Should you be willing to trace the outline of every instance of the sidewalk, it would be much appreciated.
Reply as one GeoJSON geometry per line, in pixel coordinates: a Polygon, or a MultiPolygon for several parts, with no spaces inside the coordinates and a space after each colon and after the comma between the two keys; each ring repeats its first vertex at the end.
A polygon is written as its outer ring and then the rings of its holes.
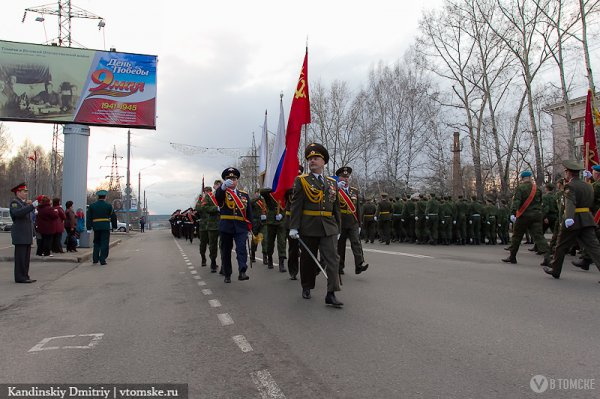
{"type": "MultiPolygon", "coordinates": [[[[80,263],[88,261],[92,256],[92,248],[78,248],[76,252],[67,252],[55,254],[51,257],[47,256],[43,257],[35,255],[36,249],[35,240],[31,250],[31,263],[46,262],[54,263],[55,262],[80,263]]],[[[0,246],[0,264],[3,262],[14,262],[14,247],[10,243],[0,246]]],[[[113,232],[111,234],[109,246],[111,248],[119,244],[122,240],[127,238],[127,233],[117,233],[113,232]]],[[[131,236],[136,233],[130,233],[131,236]]]]}

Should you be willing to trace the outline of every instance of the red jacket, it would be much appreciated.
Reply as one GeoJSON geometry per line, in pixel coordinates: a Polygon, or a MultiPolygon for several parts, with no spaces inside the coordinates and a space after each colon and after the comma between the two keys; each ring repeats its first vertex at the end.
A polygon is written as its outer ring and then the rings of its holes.
{"type": "Polygon", "coordinates": [[[53,208],[50,204],[40,204],[38,207],[38,212],[36,220],[37,231],[41,234],[45,235],[49,235],[54,234],[55,230],[55,223],[60,220],[60,218],[57,210],[53,208]]]}
{"type": "Polygon", "coordinates": [[[66,218],[65,212],[64,211],[60,205],[54,207],[53,208],[57,210],[59,218],[55,221],[54,228],[55,226],[54,234],[62,233],[64,230],[64,222],[66,218]]]}

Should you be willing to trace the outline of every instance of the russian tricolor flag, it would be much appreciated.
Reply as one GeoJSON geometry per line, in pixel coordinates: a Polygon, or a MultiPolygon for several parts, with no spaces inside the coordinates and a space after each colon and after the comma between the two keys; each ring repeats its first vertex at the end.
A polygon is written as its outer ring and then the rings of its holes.
{"type": "Polygon", "coordinates": [[[308,85],[308,70],[307,66],[308,58],[308,49],[306,49],[304,60],[297,86],[293,98],[285,136],[285,146],[282,150],[278,145],[280,138],[280,128],[282,131],[283,117],[283,112],[281,109],[280,118],[280,123],[273,154],[271,164],[277,168],[273,176],[273,187],[272,197],[279,202],[282,206],[285,205],[285,194],[287,190],[293,187],[294,180],[297,176],[299,163],[298,156],[302,125],[310,123],[311,119],[308,85]],[[279,159],[276,154],[281,154],[279,159]]]}

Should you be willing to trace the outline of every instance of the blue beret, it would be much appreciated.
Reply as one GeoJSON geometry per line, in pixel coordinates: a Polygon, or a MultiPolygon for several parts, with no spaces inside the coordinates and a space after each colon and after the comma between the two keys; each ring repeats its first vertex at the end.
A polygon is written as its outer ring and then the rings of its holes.
{"type": "Polygon", "coordinates": [[[592,166],[592,169],[595,171],[600,172],[600,165],[596,165],[592,166]]]}
{"type": "Polygon", "coordinates": [[[520,177],[522,178],[526,177],[530,177],[532,176],[532,172],[530,171],[523,171],[522,173],[521,171],[520,177]]]}

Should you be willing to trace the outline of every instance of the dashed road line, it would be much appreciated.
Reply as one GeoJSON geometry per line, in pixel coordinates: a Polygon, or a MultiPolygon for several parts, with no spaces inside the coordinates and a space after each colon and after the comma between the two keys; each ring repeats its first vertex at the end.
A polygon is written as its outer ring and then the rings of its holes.
{"type": "Polygon", "coordinates": [[[194,275],[193,278],[197,280],[201,280],[201,276],[197,275],[194,275]]]}
{"type": "Polygon", "coordinates": [[[401,252],[389,251],[381,250],[366,248],[363,247],[363,252],[369,252],[385,254],[394,255],[404,256],[416,258],[427,258],[432,259],[435,257],[424,255],[407,253],[401,252]]]}
{"type": "Polygon", "coordinates": [[[192,266],[188,266],[188,269],[193,269],[196,267],[192,266]]]}
{"type": "Polygon", "coordinates": [[[202,289],[202,293],[205,295],[212,295],[212,290],[210,289],[202,289]]]}
{"type": "Polygon", "coordinates": [[[259,391],[261,398],[266,399],[285,399],[285,396],[276,383],[271,375],[268,370],[263,370],[250,373],[252,379],[259,391]]]}
{"type": "Polygon", "coordinates": [[[214,308],[222,306],[218,299],[212,299],[208,301],[210,306],[214,308]]]}
{"type": "Polygon", "coordinates": [[[243,335],[237,335],[232,337],[233,340],[241,350],[241,351],[245,353],[253,351],[252,347],[247,340],[243,335]]]}
{"type": "Polygon", "coordinates": [[[228,313],[224,313],[222,314],[218,314],[217,316],[222,326],[230,325],[234,324],[234,322],[230,315],[228,313]]]}
{"type": "Polygon", "coordinates": [[[207,283],[203,281],[199,281],[197,282],[198,286],[205,286],[206,284],[207,283]]]}

